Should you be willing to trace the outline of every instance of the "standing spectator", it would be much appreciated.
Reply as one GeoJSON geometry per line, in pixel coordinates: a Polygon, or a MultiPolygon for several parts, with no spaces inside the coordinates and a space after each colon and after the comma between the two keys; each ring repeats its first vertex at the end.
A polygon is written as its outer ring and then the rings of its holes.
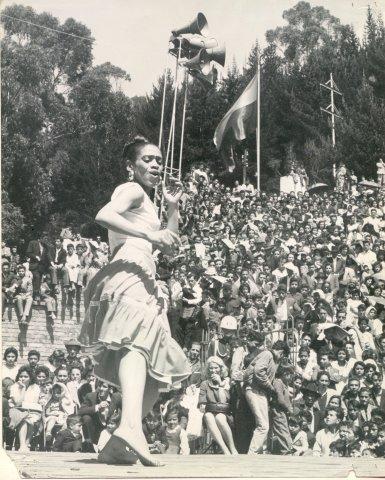
{"type": "Polygon", "coordinates": [[[50,262],[50,257],[48,247],[40,238],[36,240],[31,240],[28,245],[26,254],[29,259],[29,268],[32,273],[33,277],[33,299],[38,301],[40,298],[40,290],[41,278],[44,273],[48,273],[50,262]]]}
{"type": "Polygon", "coordinates": [[[272,350],[261,350],[245,371],[245,387],[246,391],[245,395],[255,419],[255,423],[256,427],[249,448],[249,453],[256,454],[261,452],[269,431],[269,400],[271,396],[276,397],[276,392],[273,385],[274,380],[279,361],[288,349],[287,345],[283,341],[279,340],[273,344],[272,350]]]}
{"type": "Polygon", "coordinates": [[[273,441],[275,438],[277,446],[273,445],[273,453],[277,453],[285,455],[290,454],[292,450],[292,442],[288,425],[288,414],[293,414],[293,409],[290,398],[289,389],[289,384],[291,383],[294,372],[293,368],[290,366],[280,366],[277,372],[276,378],[273,381],[273,386],[277,396],[273,399],[271,412],[272,416],[272,429],[273,441]]]}

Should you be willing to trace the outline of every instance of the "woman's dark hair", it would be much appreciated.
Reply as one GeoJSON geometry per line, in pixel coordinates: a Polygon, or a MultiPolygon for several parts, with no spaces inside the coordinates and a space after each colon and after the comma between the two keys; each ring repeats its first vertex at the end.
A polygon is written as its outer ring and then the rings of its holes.
{"type": "Polygon", "coordinates": [[[40,365],[36,367],[35,372],[35,374],[36,378],[38,374],[42,372],[43,372],[48,380],[50,377],[50,373],[49,369],[45,366],[44,365],[40,365]]]}
{"type": "Polygon", "coordinates": [[[15,381],[17,382],[18,381],[21,374],[21,373],[25,372],[29,375],[30,379],[30,384],[34,384],[35,382],[35,376],[32,369],[29,366],[25,365],[20,367],[17,373],[15,381]]]}
{"type": "Polygon", "coordinates": [[[67,368],[69,375],[71,374],[72,370],[77,369],[79,370],[81,374],[81,378],[84,378],[84,375],[85,371],[83,365],[80,363],[74,363],[74,364],[67,368]]]}
{"type": "Polygon", "coordinates": [[[141,149],[146,145],[152,144],[144,137],[140,136],[136,136],[133,140],[125,145],[123,151],[122,158],[127,162],[131,162],[135,161],[136,158],[141,149]]]}
{"type": "Polygon", "coordinates": [[[16,348],[14,347],[9,347],[5,349],[3,359],[6,360],[6,358],[9,353],[13,353],[16,357],[16,361],[15,359],[16,362],[18,358],[18,352],[16,348]]]}
{"type": "Polygon", "coordinates": [[[317,375],[317,381],[319,381],[320,377],[324,375],[328,377],[328,378],[330,382],[330,376],[329,371],[328,373],[325,369],[325,371],[319,371],[317,375]]]}

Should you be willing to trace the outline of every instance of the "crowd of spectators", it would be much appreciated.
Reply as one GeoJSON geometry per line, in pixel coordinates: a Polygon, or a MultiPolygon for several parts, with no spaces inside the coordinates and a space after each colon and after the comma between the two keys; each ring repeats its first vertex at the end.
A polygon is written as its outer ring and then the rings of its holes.
{"type": "MultiPolygon", "coordinates": [[[[360,188],[310,193],[285,194],[257,192],[250,181],[232,188],[224,185],[202,164],[185,178],[181,207],[180,227],[182,244],[178,254],[171,258],[154,251],[158,266],[158,279],[169,302],[169,320],[173,335],[186,351],[193,372],[188,380],[173,390],[163,392],[153,411],[143,420],[144,431],[152,452],[183,454],[195,453],[313,455],[385,457],[385,199],[383,190],[360,188]]],[[[117,389],[94,378],[91,361],[77,340],[66,343],[67,352],[55,350],[46,365],[39,364],[39,352],[29,352],[27,365],[19,365],[17,349],[11,347],[5,350],[3,372],[3,429],[7,448],[40,449],[59,451],[99,451],[119,423],[121,396],[117,389]]],[[[57,239],[55,251],[38,241],[29,245],[24,273],[15,250],[7,252],[8,261],[3,263],[3,298],[13,298],[23,317],[28,318],[27,306],[41,298],[41,287],[46,276],[52,296],[59,281],[70,291],[84,285],[96,269],[107,260],[107,246],[96,246],[89,240],[85,253],[79,250],[82,239],[57,239]],[[92,245],[105,259],[94,265],[92,245]],[[28,284],[29,298],[25,297],[21,287],[28,284]]]]}
{"type": "Polygon", "coordinates": [[[41,304],[45,306],[49,320],[53,323],[56,319],[57,307],[57,296],[60,292],[59,285],[62,285],[63,292],[67,298],[67,303],[72,304],[75,298],[79,304],[82,290],[99,269],[108,262],[109,249],[107,243],[102,241],[99,236],[94,240],[82,238],[79,233],[74,233],[68,228],[64,228],[59,237],[51,242],[44,233],[40,239],[30,241],[26,250],[21,257],[17,246],[7,247],[3,242],[2,247],[2,316],[8,306],[14,304],[17,317],[20,324],[27,324],[30,318],[33,305],[41,304]]]}

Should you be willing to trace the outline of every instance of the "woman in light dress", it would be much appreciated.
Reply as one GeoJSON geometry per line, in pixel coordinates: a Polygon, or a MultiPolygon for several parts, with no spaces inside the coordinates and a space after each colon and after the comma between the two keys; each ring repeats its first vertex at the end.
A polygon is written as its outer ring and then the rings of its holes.
{"type": "Polygon", "coordinates": [[[133,172],[133,181],[119,186],[115,189],[110,202],[99,211],[96,217],[97,222],[108,229],[111,255],[111,261],[94,276],[85,290],[85,303],[86,311],[80,339],[90,345],[97,377],[113,385],[120,386],[122,393],[122,412],[120,424],[99,455],[99,461],[114,464],[118,463],[131,464],[139,459],[145,466],[157,466],[162,465],[150,453],[142,428],[142,420],[151,409],[158,398],[159,389],[178,384],[190,375],[190,367],[183,351],[171,336],[166,313],[166,301],[155,279],[156,269],[152,254],[153,247],[172,255],[180,243],[178,235],[178,203],[182,192],[180,182],[176,181],[167,188],[163,185],[163,197],[167,206],[168,220],[167,228],[161,229],[156,209],[149,197],[150,191],[160,182],[162,169],[162,156],[158,147],[140,136],[124,148],[123,157],[128,169],[133,172]]]}

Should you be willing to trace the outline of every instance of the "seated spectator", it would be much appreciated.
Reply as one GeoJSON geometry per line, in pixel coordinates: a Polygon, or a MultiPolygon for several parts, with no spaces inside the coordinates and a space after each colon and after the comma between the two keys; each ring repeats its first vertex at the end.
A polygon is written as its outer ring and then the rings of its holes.
{"type": "Polygon", "coordinates": [[[316,437],[315,443],[313,447],[313,456],[329,456],[330,450],[330,444],[338,440],[339,438],[339,430],[338,432],[339,425],[343,418],[343,414],[342,410],[334,408],[326,409],[325,415],[324,422],[326,426],[322,429],[317,432],[316,437]]]}
{"type": "Polygon", "coordinates": [[[45,431],[46,445],[50,450],[53,440],[53,431],[54,427],[63,427],[66,423],[67,416],[74,413],[74,405],[65,384],[55,383],[52,387],[50,400],[47,403],[44,408],[44,425],[45,431]]]}
{"type": "Polygon", "coordinates": [[[300,417],[290,416],[288,420],[288,425],[291,437],[292,450],[294,456],[299,456],[304,454],[309,448],[309,446],[306,432],[301,429],[300,417]]]}
{"type": "Polygon", "coordinates": [[[84,439],[88,447],[92,452],[93,448],[93,444],[98,444],[100,433],[106,428],[107,420],[117,409],[121,408],[121,396],[118,392],[111,395],[110,396],[108,384],[104,382],[98,382],[96,390],[97,391],[86,394],[83,403],[77,413],[82,417],[84,439]]]}
{"type": "Polygon", "coordinates": [[[98,443],[94,448],[97,453],[101,451],[104,447],[110,438],[111,436],[118,426],[120,422],[120,415],[118,414],[113,414],[108,420],[106,426],[106,428],[101,432],[98,443]]]}
{"type": "MultiPolygon", "coordinates": [[[[19,265],[17,269],[17,282],[15,292],[15,300],[16,310],[19,320],[19,324],[24,324],[28,323],[28,321],[33,301],[33,290],[32,283],[31,279],[26,276],[26,270],[23,265],[19,265]]],[[[40,279],[39,281],[39,287],[40,285],[40,279]]]]}
{"type": "Polygon", "coordinates": [[[186,430],[182,428],[180,424],[181,418],[179,409],[168,409],[165,416],[166,425],[162,427],[160,434],[160,440],[161,444],[160,449],[160,453],[175,454],[186,455],[190,454],[190,449],[186,430]]]}
{"type": "Polygon", "coordinates": [[[66,363],[68,367],[72,366],[73,365],[77,365],[80,363],[81,359],[80,350],[81,352],[81,344],[78,340],[74,339],[72,339],[66,342],[65,343],[65,347],[67,351],[66,363]]]}
{"type": "Polygon", "coordinates": [[[48,358],[48,362],[47,366],[51,372],[52,373],[54,373],[58,368],[66,365],[66,363],[65,354],[63,350],[57,349],[52,352],[52,353],[48,358]]]}
{"type": "Polygon", "coordinates": [[[72,400],[76,407],[76,408],[80,408],[80,402],[78,396],[78,390],[85,382],[83,378],[83,374],[84,370],[81,364],[77,365],[72,363],[72,366],[68,367],[69,375],[69,381],[65,384],[68,390],[72,400]]]}
{"type": "Polygon", "coordinates": [[[81,451],[82,447],[82,437],[81,433],[82,425],[81,416],[73,414],[68,416],[67,421],[66,419],[67,428],[60,430],[56,437],[53,445],[52,450],[56,452],[77,452],[81,451]]]}
{"type": "Polygon", "coordinates": [[[143,424],[143,430],[151,453],[164,453],[165,447],[162,443],[161,434],[162,426],[161,419],[161,415],[153,410],[148,413],[144,419],[143,424]]]}
{"type": "Polygon", "coordinates": [[[39,363],[41,356],[40,352],[37,350],[33,349],[28,352],[27,359],[29,368],[31,369],[34,374],[36,374],[36,370],[39,364],[39,363]]]}
{"type": "Polygon", "coordinates": [[[68,272],[65,268],[67,252],[63,247],[62,241],[59,237],[55,241],[55,246],[50,252],[50,267],[51,283],[55,293],[59,293],[59,287],[58,289],[59,280],[62,280],[63,286],[69,286],[68,272]]]}
{"type": "Polygon", "coordinates": [[[67,245],[67,251],[65,267],[64,267],[68,276],[69,282],[69,286],[65,285],[65,289],[72,294],[75,292],[78,280],[78,276],[80,268],[80,261],[78,256],[75,251],[74,247],[75,246],[71,243],[67,245]]]}
{"type": "Polygon", "coordinates": [[[41,391],[40,387],[35,382],[35,378],[31,369],[27,366],[21,366],[16,377],[16,382],[11,386],[9,404],[10,407],[9,414],[10,419],[9,428],[17,432],[20,446],[19,450],[24,452],[29,451],[31,439],[33,434],[35,425],[41,420],[42,407],[39,403],[39,399],[41,391]]]}
{"type": "Polygon", "coordinates": [[[49,285],[45,279],[44,279],[41,284],[40,294],[41,300],[44,304],[47,312],[48,319],[52,324],[56,320],[57,304],[55,296],[55,291],[49,285]]]}
{"type": "Polygon", "coordinates": [[[2,266],[2,313],[3,317],[7,304],[12,304],[17,286],[18,283],[16,275],[10,271],[10,265],[7,261],[3,261],[2,266]]]}
{"type": "Polygon", "coordinates": [[[2,379],[9,378],[15,381],[18,372],[19,366],[17,365],[18,353],[17,349],[13,347],[9,347],[5,349],[3,358],[5,363],[3,363],[2,368],[2,379]]]}
{"type": "Polygon", "coordinates": [[[212,356],[208,358],[206,365],[206,373],[207,379],[201,383],[198,405],[204,413],[204,420],[213,438],[224,454],[237,454],[230,425],[232,418],[230,414],[230,387],[227,369],[222,359],[218,357],[212,356]]]}
{"type": "Polygon", "coordinates": [[[54,373],[54,381],[60,383],[67,384],[67,383],[69,380],[69,372],[66,366],[61,366],[57,368],[54,373]]]}
{"type": "Polygon", "coordinates": [[[48,273],[50,262],[50,257],[48,248],[46,244],[39,238],[36,240],[31,240],[28,245],[26,254],[29,259],[29,268],[33,276],[32,280],[33,288],[33,300],[37,301],[40,300],[40,287],[41,279],[43,274],[48,273]]]}

